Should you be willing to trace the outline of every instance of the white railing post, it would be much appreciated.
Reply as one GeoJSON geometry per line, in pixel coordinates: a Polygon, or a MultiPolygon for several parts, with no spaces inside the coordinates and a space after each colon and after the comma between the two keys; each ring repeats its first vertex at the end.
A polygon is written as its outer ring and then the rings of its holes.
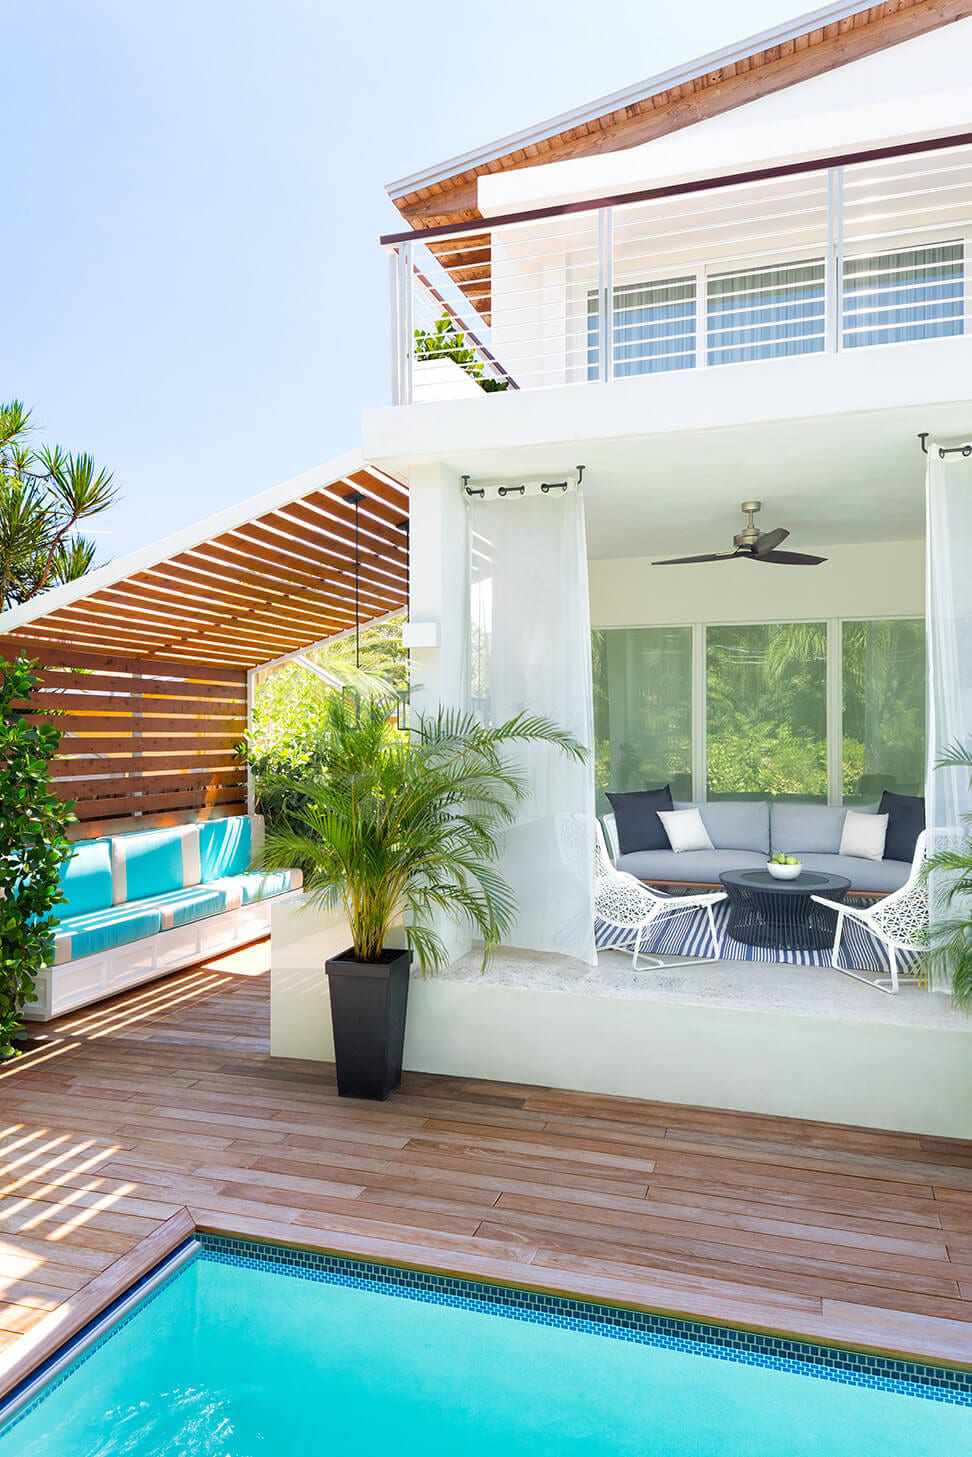
{"type": "Polygon", "coordinates": [[[844,242],[843,235],[843,167],[828,169],[827,178],[827,252],[825,270],[825,348],[832,353],[840,350],[842,327],[842,293],[844,242]]]}
{"type": "Polygon", "coordinates": [[[397,378],[398,382],[396,404],[410,404],[413,400],[413,286],[412,242],[403,242],[397,246],[397,276],[395,289],[397,326],[395,353],[397,361],[397,378]]]}
{"type": "Polygon", "coordinates": [[[399,265],[397,248],[389,248],[388,255],[389,344],[390,348],[391,386],[391,398],[394,405],[401,405],[402,362],[400,356],[400,329],[399,325],[400,303],[398,286],[399,278],[399,265]]]}
{"type": "Polygon", "coordinates": [[[597,230],[598,307],[598,378],[602,381],[610,381],[614,374],[614,213],[611,207],[598,209],[597,230]]]}

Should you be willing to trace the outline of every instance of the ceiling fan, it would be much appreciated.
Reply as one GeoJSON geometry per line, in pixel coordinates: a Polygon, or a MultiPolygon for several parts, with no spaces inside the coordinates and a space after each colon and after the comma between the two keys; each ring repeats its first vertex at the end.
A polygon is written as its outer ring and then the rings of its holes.
{"type": "Polygon", "coordinates": [[[742,558],[758,562],[792,565],[816,565],[825,562],[827,558],[796,552],[778,550],[779,546],[790,535],[786,528],[776,528],[765,533],[760,531],[754,520],[755,515],[761,508],[762,504],[759,500],[741,502],[741,509],[747,519],[741,531],[734,536],[734,548],[727,552],[703,554],[653,562],[652,565],[669,565],[699,563],[742,558]]]}

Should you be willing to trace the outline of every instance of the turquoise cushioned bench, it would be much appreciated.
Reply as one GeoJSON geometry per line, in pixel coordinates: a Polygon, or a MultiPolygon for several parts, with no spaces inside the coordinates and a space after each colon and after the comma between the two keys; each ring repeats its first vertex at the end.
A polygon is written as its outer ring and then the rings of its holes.
{"type": "MultiPolygon", "coordinates": [[[[299,871],[259,872],[250,868],[262,845],[263,823],[259,816],[238,816],[224,819],[77,842],[60,875],[62,901],[56,906],[53,966],[40,976],[60,976],[90,958],[111,958],[111,973],[102,996],[127,984],[123,948],[133,948],[133,981],[189,964],[215,947],[223,950],[226,937],[180,937],[177,933],[220,916],[231,922],[237,945],[265,933],[269,920],[246,910],[300,887],[299,871]],[[160,937],[158,954],[141,944],[160,937]]],[[[98,999],[79,991],[73,994],[71,1006],[98,999]]],[[[51,989],[46,987],[47,1015],[53,1015],[51,989]]]]}

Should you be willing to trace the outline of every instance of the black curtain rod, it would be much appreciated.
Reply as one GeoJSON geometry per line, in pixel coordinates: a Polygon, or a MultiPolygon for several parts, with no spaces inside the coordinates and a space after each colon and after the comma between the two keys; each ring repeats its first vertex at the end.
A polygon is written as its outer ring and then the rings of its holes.
{"type": "MultiPolygon", "coordinates": [[[[972,443],[966,443],[955,447],[938,447],[939,458],[943,459],[950,455],[960,455],[967,458],[972,456],[972,443]]],[[[922,450],[927,455],[928,453],[927,440],[930,432],[920,432],[918,436],[922,450]]]]}
{"type": "MultiPolygon", "coordinates": [[[[553,491],[561,491],[566,492],[569,488],[569,482],[565,480],[552,482],[540,482],[540,491],[546,495],[553,491]]],[[[526,491],[524,484],[510,486],[501,485],[496,488],[499,497],[504,498],[511,495],[524,496],[526,491]]],[[[474,488],[469,485],[470,476],[464,474],[461,478],[465,494],[469,497],[485,498],[486,487],[474,488]]],[[[576,468],[577,485],[580,485],[586,468],[582,465],[576,468]]]]}

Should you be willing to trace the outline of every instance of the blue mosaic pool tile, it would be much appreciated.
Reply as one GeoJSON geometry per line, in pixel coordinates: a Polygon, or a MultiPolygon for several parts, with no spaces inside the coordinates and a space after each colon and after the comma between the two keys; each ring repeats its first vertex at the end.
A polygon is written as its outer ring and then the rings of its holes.
{"type": "Polygon", "coordinates": [[[972,1407],[972,1372],[833,1347],[562,1296],[382,1264],[366,1260],[201,1233],[202,1258],[247,1268],[272,1269],[278,1273],[538,1323],[721,1359],[906,1395],[972,1407]]]}
{"type": "MultiPolygon", "coordinates": [[[[707,1358],[735,1362],[924,1399],[972,1407],[972,1372],[838,1348],[563,1296],[297,1248],[202,1233],[197,1235],[198,1257],[235,1267],[268,1271],[288,1277],[343,1285],[389,1296],[410,1299],[675,1350],[707,1358]]],[[[187,1265],[181,1263],[120,1318],[112,1320],[110,1308],[93,1325],[111,1322],[5,1424],[0,1405],[0,1436],[11,1430],[121,1330],[140,1315],[187,1265]]],[[[129,1297],[130,1291],[117,1298],[116,1306],[129,1297]]],[[[44,1373],[42,1368],[27,1380],[31,1381],[44,1373]]]]}

